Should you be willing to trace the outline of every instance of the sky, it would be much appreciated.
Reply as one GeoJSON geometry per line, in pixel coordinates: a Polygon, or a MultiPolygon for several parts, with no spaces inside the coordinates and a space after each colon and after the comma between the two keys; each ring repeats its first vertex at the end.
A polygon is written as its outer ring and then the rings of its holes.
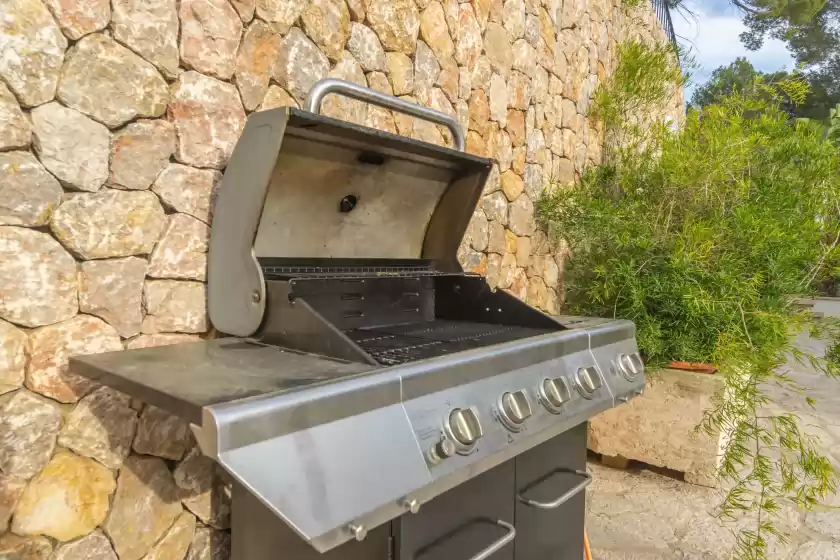
{"type": "Polygon", "coordinates": [[[685,15],[676,10],[672,10],[672,18],[678,40],[686,47],[690,48],[699,66],[692,74],[692,84],[686,88],[686,100],[690,99],[694,87],[705,82],[713,71],[720,66],[727,65],[740,56],[744,56],[760,71],[770,72],[782,69],[791,70],[794,65],[791,57],[784,44],[777,40],[766,40],[762,49],[755,51],[748,51],[742,44],[738,35],[745,29],[738,11],[728,0],[686,0],[685,5],[696,14],[694,18],[685,15]]]}

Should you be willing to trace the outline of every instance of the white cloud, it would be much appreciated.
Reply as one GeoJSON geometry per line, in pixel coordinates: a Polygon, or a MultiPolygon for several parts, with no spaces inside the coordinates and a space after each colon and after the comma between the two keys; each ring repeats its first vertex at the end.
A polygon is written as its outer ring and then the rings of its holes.
{"type": "MultiPolygon", "coordinates": [[[[700,67],[693,71],[692,83],[703,84],[715,69],[723,65],[727,65],[740,56],[746,57],[759,71],[771,72],[783,69],[791,70],[794,65],[792,58],[783,42],[776,40],[767,40],[759,51],[748,51],[741,42],[739,35],[746,29],[737,10],[731,6],[720,9],[720,4],[713,1],[691,0],[685,4],[695,15],[696,19],[673,11],[672,17],[676,33],[681,44],[690,49],[700,67]]],[[[689,99],[694,86],[688,86],[685,96],[689,99]]]]}

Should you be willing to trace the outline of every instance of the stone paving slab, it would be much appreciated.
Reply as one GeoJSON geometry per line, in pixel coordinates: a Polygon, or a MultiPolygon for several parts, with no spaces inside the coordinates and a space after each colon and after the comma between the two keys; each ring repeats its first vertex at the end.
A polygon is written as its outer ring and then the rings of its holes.
{"type": "MultiPolygon", "coordinates": [[[[595,478],[587,497],[587,528],[594,560],[723,560],[729,558],[738,528],[752,525],[750,518],[728,523],[715,517],[715,511],[724,498],[720,490],[697,486],[644,469],[617,470],[590,461],[589,468],[595,478]]],[[[794,505],[785,506],[775,524],[790,536],[787,543],[774,542],[769,546],[768,557],[772,560],[840,560],[840,491],[810,512],[799,511],[794,505]]],[[[820,447],[840,466],[840,381],[827,378],[806,365],[788,363],[790,375],[818,400],[813,408],[806,404],[802,396],[788,389],[768,388],[778,409],[796,412],[807,426],[807,431],[820,438],[820,447]]],[[[797,340],[798,346],[810,351],[823,353],[825,342],[802,335],[797,340]]]]}

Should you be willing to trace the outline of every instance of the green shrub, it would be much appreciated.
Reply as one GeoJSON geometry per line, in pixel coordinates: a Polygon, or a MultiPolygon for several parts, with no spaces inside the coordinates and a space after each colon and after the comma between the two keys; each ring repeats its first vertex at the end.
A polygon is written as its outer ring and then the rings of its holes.
{"type": "MultiPolygon", "coordinates": [[[[567,312],[630,319],[636,323],[639,348],[654,366],[674,360],[710,362],[718,365],[727,385],[701,427],[711,433],[723,430],[731,435],[720,472],[730,490],[720,512],[728,518],[748,512],[756,514],[756,527],[739,532],[736,553],[739,558],[764,558],[768,534],[780,536],[770,519],[782,498],[809,507],[836,488],[838,478],[829,461],[816,451],[815,443],[801,431],[795,414],[766,412],[768,382],[797,388],[781,369],[790,354],[834,376],[838,362],[804,354],[792,345],[792,334],[803,329],[837,330],[834,324],[817,321],[795,304],[797,298],[812,293],[813,287],[831,273],[838,256],[840,233],[840,154],[817,130],[790,121],[764,85],[725,98],[721,103],[688,113],[684,127],[676,131],[658,123],[642,128],[612,108],[640,106],[622,98],[634,86],[621,82],[632,79],[663,100],[670,86],[681,82],[654,51],[640,57],[644,45],[632,44],[620,52],[633,54],[630,71],[620,71],[599,92],[593,114],[601,117],[615,144],[608,164],[585,172],[579,186],[554,186],[538,202],[538,215],[552,234],[568,244],[571,252],[565,279],[567,312]],[[649,81],[638,60],[650,61],[649,81]]],[[[801,82],[783,83],[786,98],[803,94],[801,82]]]]}

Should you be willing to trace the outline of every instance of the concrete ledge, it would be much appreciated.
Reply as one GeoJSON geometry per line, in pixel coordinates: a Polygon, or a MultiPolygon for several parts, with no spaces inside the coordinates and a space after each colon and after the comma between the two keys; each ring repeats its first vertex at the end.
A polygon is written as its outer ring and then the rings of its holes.
{"type": "Polygon", "coordinates": [[[649,375],[645,393],[626,404],[606,411],[590,420],[588,446],[592,451],[608,456],[619,456],[683,472],[688,483],[714,487],[718,485],[715,475],[726,440],[722,433],[713,437],[694,430],[702,421],[704,412],[712,407],[712,397],[724,388],[723,379],[719,376],[667,369],[649,375]]]}

